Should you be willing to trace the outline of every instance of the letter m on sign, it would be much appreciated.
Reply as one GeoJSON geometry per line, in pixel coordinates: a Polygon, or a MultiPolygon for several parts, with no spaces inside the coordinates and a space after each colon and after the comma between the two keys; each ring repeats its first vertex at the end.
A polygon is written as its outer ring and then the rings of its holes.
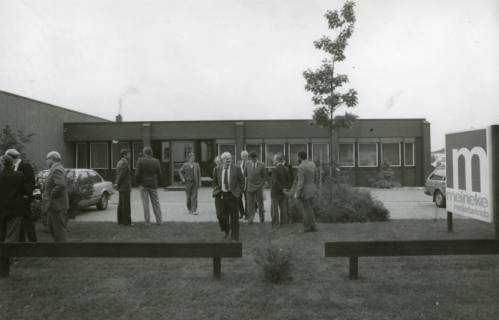
{"type": "Polygon", "coordinates": [[[468,193],[473,191],[488,194],[488,161],[486,151],[481,147],[475,147],[470,150],[466,148],[452,149],[453,175],[453,188],[457,190],[460,184],[460,178],[465,178],[465,189],[468,193]],[[472,190],[472,160],[474,156],[477,156],[479,161],[479,177],[474,177],[475,179],[479,179],[480,190],[472,190]],[[464,157],[464,177],[459,175],[459,163],[458,161],[460,157],[464,157]]]}

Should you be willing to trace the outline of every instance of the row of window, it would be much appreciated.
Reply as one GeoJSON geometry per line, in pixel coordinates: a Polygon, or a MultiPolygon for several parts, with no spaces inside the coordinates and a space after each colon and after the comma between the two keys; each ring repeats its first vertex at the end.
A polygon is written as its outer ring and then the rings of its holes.
{"type": "MultiPolygon", "coordinates": [[[[415,166],[415,146],[413,142],[409,143],[374,143],[357,143],[357,151],[354,143],[339,143],[338,158],[339,165],[343,167],[354,167],[357,160],[358,167],[378,167],[378,148],[379,144],[381,148],[381,161],[395,167],[400,167],[402,164],[402,147],[404,156],[403,158],[404,166],[415,166]]],[[[110,155],[112,169],[116,168],[116,165],[120,158],[120,149],[131,149],[132,153],[132,167],[135,168],[137,160],[141,155],[143,147],[143,142],[120,142],[111,144],[111,152],[109,153],[109,144],[106,142],[96,142],[92,143],[78,143],[76,146],[76,168],[109,169],[109,155],[110,155]]],[[[298,152],[303,151],[307,152],[307,156],[313,161],[319,164],[327,164],[329,156],[329,147],[327,143],[311,143],[311,153],[310,155],[308,143],[296,144],[290,143],[288,151],[285,144],[246,144],[244,149],[249,152],[254,151],[259,155],[260,161],[262,161],[269,167],[273,167],[273,158],[275,154],[280,153],[286,156],[291,165],[298,165],[298,152]],[[265,159],[263,159],[263,150],[265,150],[265,159]]],[[[217,144],[217,150],[219,155],[227,151],[231,153],[236,161],[239,160],[239,154],[235,144],[217,144]]],[[[170,155],[169,147],[166,155],[162,155],[162,161],[169,160],[170,155]]]]}
{"type": "MultiPolygon", "coordinates": [[[[339,165],[345,167],[355,167],[356,154],[357,156],[357,163],[358,167],[378,167],[378,143],[357,143],[357,152],[355,152],[355,143],[339,143],[339,165]]],[[[404,166],[415,166],[415,145],[412,141],[411,143],[380,143],[381,149],[381,162],[389,165],[393,167],[400,167],[402,164],[402,144],[404,155],[404,166]]]]}

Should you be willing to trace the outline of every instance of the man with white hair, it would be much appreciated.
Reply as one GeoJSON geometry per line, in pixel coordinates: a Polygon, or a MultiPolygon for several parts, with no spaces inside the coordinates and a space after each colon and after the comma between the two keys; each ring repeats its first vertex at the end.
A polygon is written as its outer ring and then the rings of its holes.
{"type": "Polygon", "coordinates": [[[224,152],[221,156],[223,165],[215,168],[213,180],[213,196],[220,199],[221,221],[222,230],[225,232],[225,238],[227,239],[229,235],[229,230],[231,233],[231,239],[234,241],[239,241],[239,230],[238,207],[238,199],[242,194],[244,186],[244,178],[241,168],[232,164],[232,155],[228,152],[224,152]]]}
{"type": "MultiPolygon", "coordinates": [[[[246,218],[247,216],[247,207],[246,194],[244,189],[243,193],[238,202],[239,208],[239,218],[246,218]]],[[[248,160],[249,153],[245,150],[244,149],[241,153],[241,159],[239,163],[239,166],[241,169],[245,178],[246,167],[248,160]]]]}
{"type": "Polygon", "coordinates": [[[32,166],[28,162],[21,159],[21,154],[15,149],[8,149],[4,154],[9,156],[13,159],[14,163],[14,171],[21,172],[24,177],[24,189],[27,194],[23,196],[22,211],[22,217],[20,235],[19,241],[24,242],[27,236],[28,242],[36,242],[37,240],[34,222],[32,218],[31,211],[31,205],[32,195],[35,183],[34,172],[32,166]]]}
{"type": "Polygon", "coordinates": [[[42,208],[47,214],[47,222],[54,241],[59,242],[66,241],[66,215],[69,208],[69,199],[67,189],[67,184],[65,170],[61,163],[61,155],[56,151],[50,151],[46,157],[46,161],[49,172],[44,184],[42,199],[42,208]]]}

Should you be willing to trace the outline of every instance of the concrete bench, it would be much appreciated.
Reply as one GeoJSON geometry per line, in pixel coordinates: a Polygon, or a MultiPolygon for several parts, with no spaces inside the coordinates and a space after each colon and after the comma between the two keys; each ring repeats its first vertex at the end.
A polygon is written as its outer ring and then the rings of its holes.
{"type": "Polygon", "coordinates": [[[351,242],[325,242],[325,257],[349,257],[349,275],[350,279],[357,279],[358,275],[358,257],[406,256],[421,256],[444,255],[488,255],[499,254],[499,240],[477,239],[467,239],[463,240],[433,240],[411,241],[373,241],[351,242]]]}
{"type": "Polygon", "coordinates": [[[124,243],[102,242],[71,242],[45,243],[0,243],[0,278],[5,278],[9,276],[10,268],[9,258],[20,257],[39,257],[62,258],[74,257],[113,258],[213,258],[213,274],[215,278],[221,278],[221,258],[242,258],[242,244],[238,242],[232,243],[154,243],[144,242],[124,243]]]}

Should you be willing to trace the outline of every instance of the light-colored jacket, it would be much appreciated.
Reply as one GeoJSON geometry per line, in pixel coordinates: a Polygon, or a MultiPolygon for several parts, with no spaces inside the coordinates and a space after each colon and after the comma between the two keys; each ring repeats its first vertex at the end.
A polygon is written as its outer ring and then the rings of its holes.
{"type": "Polygon", "coordinates": [[[65,170],[61,163],[55,162],[50,169],[44,185],[44,189],[42,197],[42,207],[44,211],[64,211],[69,209],[69,200],[67,188],[67,180],[65,170]]]}
{"type": "Polygon", "coordinates": [[[304,160],[300,163],[297,169],[297,181],[295,195],[298,198],[305,199],[309,199],[314,197],[317,192],[317,188],[314,180],[316,167],[314,163],[310,161],[304,160]]]}
{"type": "Polygon", "coordinates": [[[191,165],[189,162],[185,162],[187,163],[184,163],[179,171],[179,174],[182,180],[191,181],[193,182],[196,187],[198,185],[201,186],[201,176],[200,167],[198,163],[194,161],[192,169],[190,166],[191,165]]]}

